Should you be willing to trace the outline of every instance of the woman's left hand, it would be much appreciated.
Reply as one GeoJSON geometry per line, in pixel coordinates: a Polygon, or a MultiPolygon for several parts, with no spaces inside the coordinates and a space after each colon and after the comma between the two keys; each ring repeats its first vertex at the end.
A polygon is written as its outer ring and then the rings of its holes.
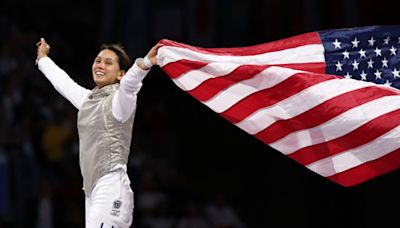
{"type": "Polygon", "coordinates": [[[158,65],[157,62],[157,55],[158,49],[162,46],[164,45],[160,43],[157,43],[156,45],[151,48],[147,55],[148,58],[153,65],[158,65]]]}

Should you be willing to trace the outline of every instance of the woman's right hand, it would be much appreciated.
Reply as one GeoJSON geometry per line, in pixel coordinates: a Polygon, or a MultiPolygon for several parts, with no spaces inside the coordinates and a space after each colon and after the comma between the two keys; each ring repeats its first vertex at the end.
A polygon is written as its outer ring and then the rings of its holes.
{"type": "Polygon", "coordinates": [[[37,55],[36,62],[37,62],[43,57],[47,56],[50,50],[50,46],[47,43],[44,38],[41,38],[39,42],[38,41],[36,45],[37,47],[37,55]]]}

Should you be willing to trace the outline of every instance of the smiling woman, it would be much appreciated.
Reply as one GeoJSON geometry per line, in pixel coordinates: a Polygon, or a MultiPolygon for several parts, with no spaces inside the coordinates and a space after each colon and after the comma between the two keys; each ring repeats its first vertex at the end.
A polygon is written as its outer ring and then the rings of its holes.
{"type": "Polygon", "coordinates": [[[83,177],[83,185],[86,198],[85,207],[86,227],[129,227],[132,223],[133,201],[133,194],[127,172],[127,165],[131,142],[131,136],[136,108],[137,94],[142,86],[142,81],[149,71],[152,65],[157,64],[156,54],[160,44],[155,45],[148,53],[145,58],[138,58],[131,67],[130,60],[127,54],[121,46],[115,44],[102,46],[92,65],[92,74],[96,87],[90,90],[79,85],[74,81],[47,56],[51,48],[43,38],[37,44],[37,63],[40,70],[54,86],[56,90],[72,103],[78,110],[79,153],[81,173],[83,177]]]}
{"type": "Polygon", "coordinates": [[[103,45],[92,66],[92,73],[94,81],[98,87],[102,87],[106,85],[116,83],[120,81],[124,75],[129,66],[130,62],[129,56],[123,51],[122,47],[115,45],[103,45]]]}

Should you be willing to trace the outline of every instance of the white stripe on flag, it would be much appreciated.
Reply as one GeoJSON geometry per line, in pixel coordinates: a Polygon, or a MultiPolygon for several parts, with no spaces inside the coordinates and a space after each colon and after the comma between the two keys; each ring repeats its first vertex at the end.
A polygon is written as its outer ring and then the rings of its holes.
{"type": "Polygon", "coordinates": [[[179,87],[185,91],[191,90],[195,88],[205,81],[209,79],[227,75],[240,66],[240,64],[222,63],[217,63],[213,62],[199,69],[190,71],[184,74],[177,78],[173,79],[173,80],[179,87]]]}
{"type": "Polygon", "coordinates": [[[169,63],[184,59],[186,60],[206,62],[225,62],[241,64],[251,64],[262,65],[283,64],[308,63],[325,62],[324,49],[322,44],[311,44],[293,48],[291,48],[279,51],[263,53],[258,55],[238,56],[208,54],[195,51],[186,48],[170,46],[164,46],[159,49],[158,63],[161,68],[169,63]]]}
{"type": "Polygon", "coordinates": [[[383,135],[368,143],[358,147],[336,155],[319,160],[306,166],[306,167],[315,172],[316,172],[325,177],[328,177],[355,167],[367,162],[377,159],[386,155],[399,148],[400,148],[400,126],[395,128],[383,135]]]}
{"type": "Polygon", "coordinates": [[[222,113],[235,104],[239,101],[254,93],[267,88],[270,88],[276,85],[285,80],[293,75],[303,71],[294,70],[289,68],[275,67],[271,67],[266,69],[260,73],[254,76],[253,78],[241,81],[224,90],[220,93],[212,98],[203,103],[208,106],[213,110],[218,113],[222,113]],[[274,75],[274,77],[270,76],[274,75]]]}
{"type": "Polygon", "coordinates": [[[397,96],[386,96],[366,103],[351,109],[320,125],[313,128],[303,130],[292,133],[269,145],[287,155],[292,153],[302,148],[309,146],[314,145],[332,140],[347,134],[348,133],[361,126],[370,120],[392,111],[399,109],[400,105],[400,97],[396,95],[397,96]]]}
{"type": "Polygon", "coordinates": [[[325,81],[310,87],[271,106],[260,109],[236,124],[240,128],[253,135],[263,130],[274,123],[278,120],[286,120],[297,116],[322,103],[339,95],[355,90],[366,87],[374,86],[376,84],[358,81],[351,79],[333,79],[331,80],[325,81]],[[342,83],[347,83],[344,87],[342,83]]]}

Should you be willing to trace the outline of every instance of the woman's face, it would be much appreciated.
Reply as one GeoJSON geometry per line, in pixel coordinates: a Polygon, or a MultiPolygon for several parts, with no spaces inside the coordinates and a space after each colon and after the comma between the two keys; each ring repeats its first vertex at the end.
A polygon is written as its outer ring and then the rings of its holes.
{"type": "Polygon", "coordinates": [[[92,73],[93,79],[97,86],[100,88],[107,85],[113,84],[117,82],[122,78],[125,73],[124,71],[120,69],[120,66],[118,62],[118,58],[116,54],[112,51],[108,49],[103,49],[105,50],[100,51],[96,58],[95,58],[94,62],[92,66],[92,73]]]}

